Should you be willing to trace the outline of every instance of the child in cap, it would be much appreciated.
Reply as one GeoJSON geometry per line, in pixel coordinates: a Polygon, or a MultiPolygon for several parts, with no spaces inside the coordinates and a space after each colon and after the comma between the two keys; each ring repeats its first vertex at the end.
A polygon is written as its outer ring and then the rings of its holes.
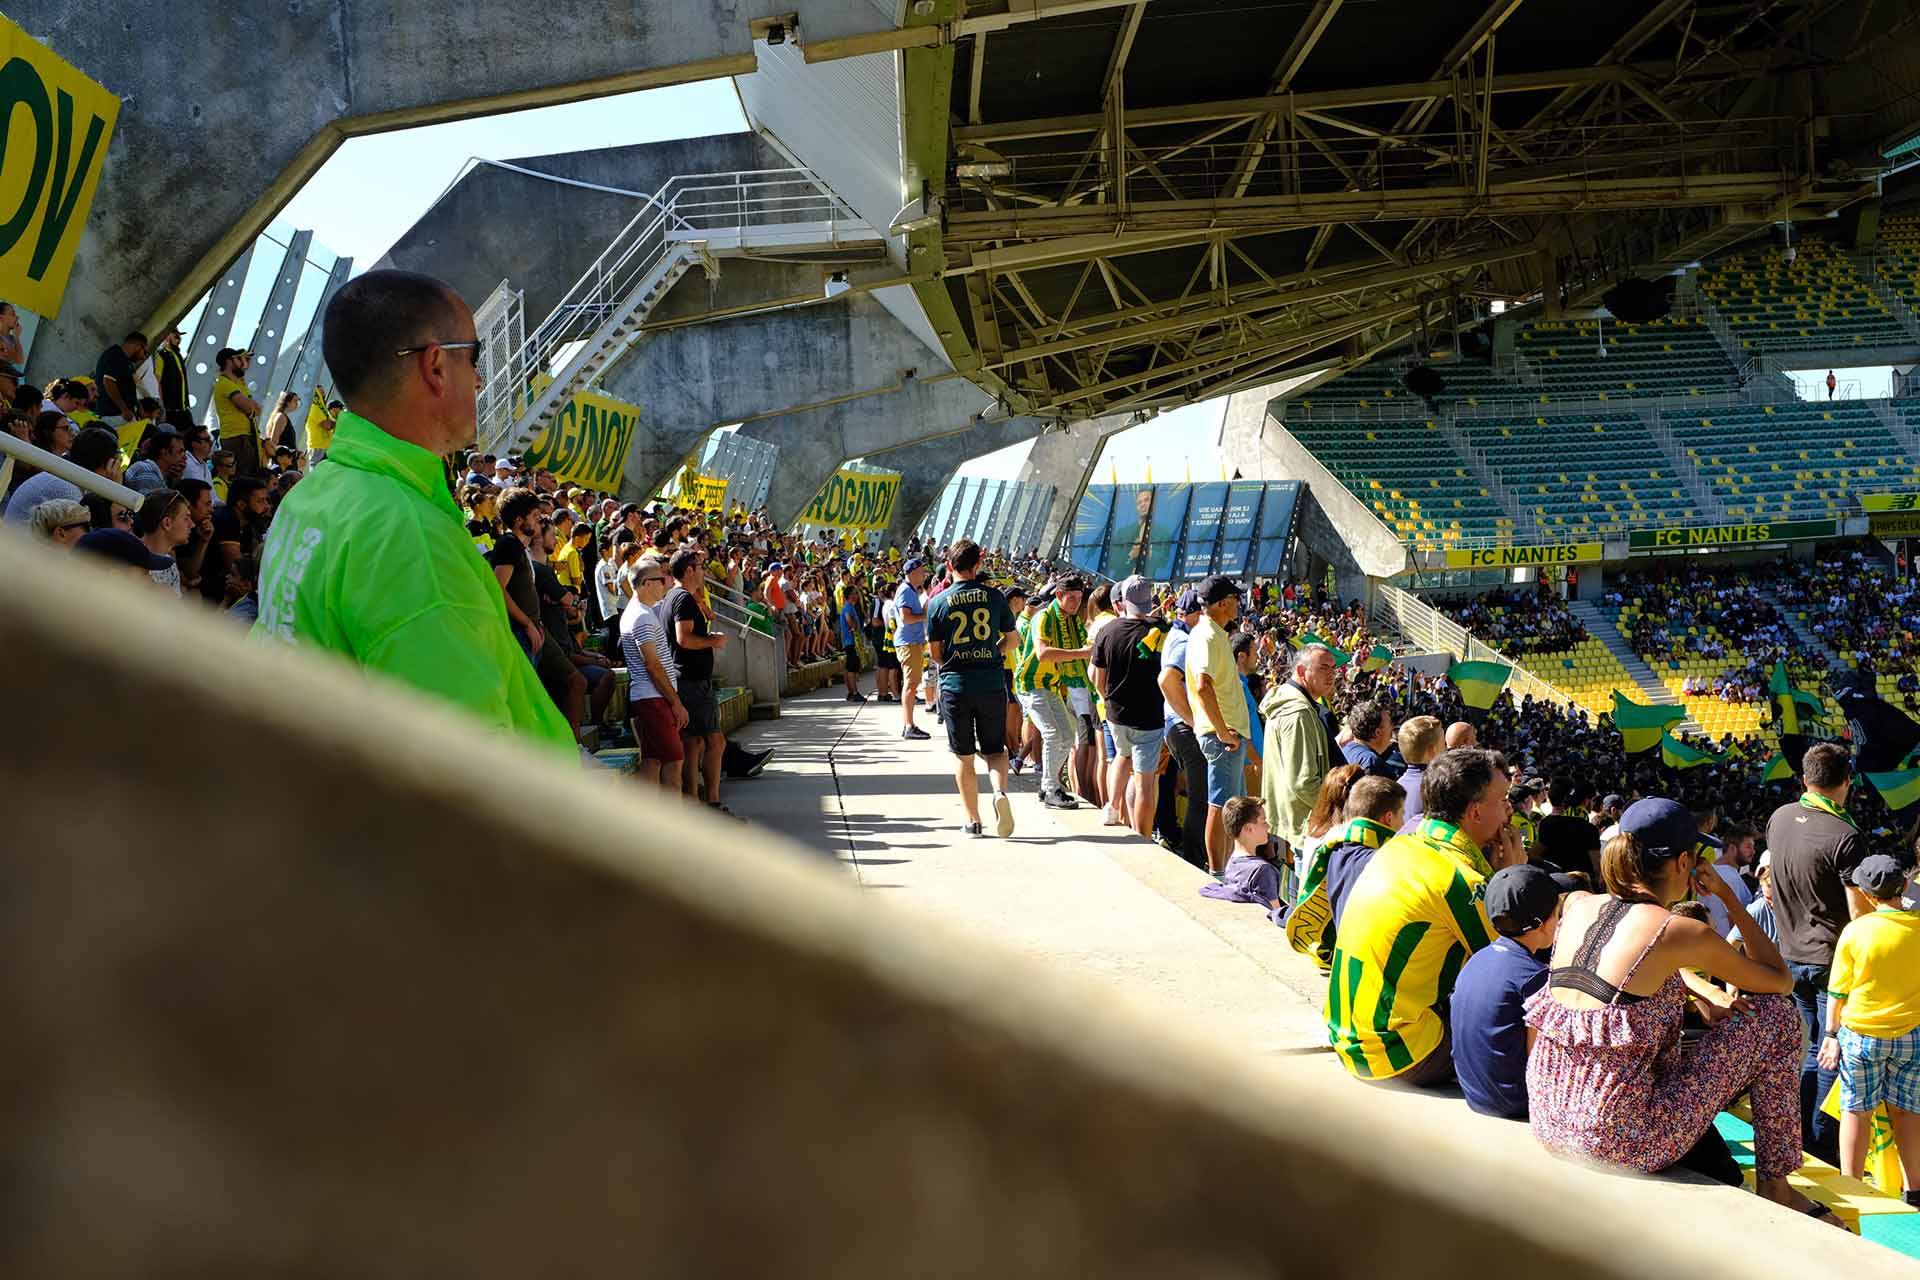
{"type": "Polygon", "coordinates": [[[1526,1076],[1527,1060],[1534,1036],[1524,1019],[1525,1000],[1546,985],[1549,971],[1545,960],[1558,932],[1562,895],[1582,887],[1576,879],[1532,864],[1518,864],[1497,870],[1485,885],[1484,904],[1498,937],[1468,959],[1455,984],[1451,1006],[1452,1057],[1457,1078],[1469,1107],[1482,1114],[1522,1120],[1529,1116],[1526,1076]]]}
{"type": "Polygon", "coordinates": [[[1876,854],[1864,858],[1852,875],[1853,884],[1874,903],[1875,910],[1848,923],[1839,935],[1830,972],[1825,1035],[1819,1050],[1819,1064],[1825,1071],[1838,1068],[1841,1106],[1840,1149],[1842,1169],[1856,1179],[1864,1174],[1872,1111],[1886,1103],[1903,1170],[1907,1203],[1920,1207],[1920,912],[1903,908],[1907,870],[1892,856],[1876,854]]]}

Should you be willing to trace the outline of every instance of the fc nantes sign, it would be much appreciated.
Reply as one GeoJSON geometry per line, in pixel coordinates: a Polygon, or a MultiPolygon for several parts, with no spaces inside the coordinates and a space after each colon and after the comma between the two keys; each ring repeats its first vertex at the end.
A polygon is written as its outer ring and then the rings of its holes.
{"type": "Polygon", "coordinates": [[[799,523],[840,528],[881,529],[889,523],[898,495],[901,479],[900,474],[839,470],[827,483],[800,516],[799,523]]]}
{"type": "Polygon", "coordinates": [[[641,412],[638,407],[583,390],[566,403],[524,457],[528,469],[549,469],[558,480],[605,492],[617,490],[641,412]]]}
{"type": "Polygon", "coordinates": [[[1635,550],[1754,545],[1775,542],[1834,537],[1838,524],[1833,519],[1807,521],[1789,521],[1733,526],[1663,528],[1630,532],[1629,547],[1635,550]]]}
{"type": "Polygon", "coordinates": [[[1446,553],[1446,567],[1451,568],[1497,568],[1560,565],[1599,561],[1602,557],[1602,542],[1588,542],[1560,545],[1450,549],[1446,553]]]}
{"type": "Polygon", "coordinates": [[[98,182],[120,106],[117,98],[0,16],[0,136],[5,142],[0,164],[0,297],[46,316],[57,314],[98,182]]]}

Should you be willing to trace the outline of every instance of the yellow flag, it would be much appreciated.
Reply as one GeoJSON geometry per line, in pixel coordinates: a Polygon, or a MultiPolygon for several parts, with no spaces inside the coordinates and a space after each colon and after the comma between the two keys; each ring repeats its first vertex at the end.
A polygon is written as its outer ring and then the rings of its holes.
{"type": "Polygon", "coordinates": [[[1145,483],[1151,486],[1152,482],[1150,458],[1145,467],[1145,483]]]}
{"type": "Polygon", "coordinates": [[[327,418],[324,389],[316,383],[304,425],[304,438],[311,441],[316,424],[324,424],[327,418]]]}

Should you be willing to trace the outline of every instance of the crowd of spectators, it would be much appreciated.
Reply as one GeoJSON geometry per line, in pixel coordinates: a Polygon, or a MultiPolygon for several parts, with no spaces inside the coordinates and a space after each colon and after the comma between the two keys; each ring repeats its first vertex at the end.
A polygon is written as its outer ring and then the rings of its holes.
{"type": "Polygon", "coordinates": [[[1443,613],[1480,640],[1513,658],[1538,653],[1561,653],[1576,647],[1590,636],[1584,624],[1574,616],[1557,590],[1545,584],[1498,588],[1465,599],[1435,604],[1443,613]]]}

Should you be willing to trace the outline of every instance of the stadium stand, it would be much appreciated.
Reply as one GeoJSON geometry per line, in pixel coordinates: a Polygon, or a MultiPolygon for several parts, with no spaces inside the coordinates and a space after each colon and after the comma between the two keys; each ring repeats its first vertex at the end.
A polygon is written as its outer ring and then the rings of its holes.
{"type": "Polygon", "coordinates": [[[1910,298],[1920,291],[1920,214],[1886,216],[1880,224],[1879,241],[1875,257],[1875,266],[1884,281],[1910,298]]]}
{"type": "Polygon", "coordinates": [[[1810,237],[1797,241],[1792,262],[1780,248],[1749,251],[1710,261],[1698,273],[1698,289],[1729,325],[1745,349],[1757,353],[1911,345],[1913,340],[1845,254],[1820,238],[1810,237]]]}
{"type": "MultiPolygon", "coordinates": [[[[1419,396],[1407,391],[1401,379],[1414,362],[1391,360],[1360,367],[1298,397],[1296,404],[1312,415],[1368,417],[1426,415],[1430,411],[1419,396]]],[[[1527,390],[1497,374],[1489,363],[1451,359],[1426,362],[1445,382],[1445,390],[1435,399],[1439,410],[1462,414],[1483,403],[1491,405],[1525,396],[1527,390]]]]}
{"type": "Polygon", "coordinates": [[[1543,535],[1572,538],[1609,533],[1640,524],[1694,519],[1701,514],[1640,415],[1626,412],[1559,418],[1537,416],[1522,420],[1495,418],[1461,420],[1460,431],[1514,496],[1534,511],[1534,521],[1543,535]]]}
{"type": "Polygon", "coordinates": [[[1667,395],[1701,395],[1733,389],[1737,374],[1714,335],[1699,316],[1675,316],[1641,325],[1591,319],[1563,321],[1537,320],[1518,329],[1514,347],[1540,379],[1532,397],[1542,404],[1558,401],[1645,398],[1667,395]]]}
{"type": "Polygon", "coordinates": [[[1729,519],[1827,518],[1850,508],[1850,489],[1879,489],[1920,481],[1920,465],[1904,451],[1867,403],[1842,401],[1744,407],[1690,415],[1668,414],[1664,420],[1729,519]]]}
{"type": "Polygon", "coordinates": [[[1342,484],[1410,545],[1439,546],[1469,538],[1511,535],[1515,523],[1474,475],[1432,419],[1387,419],[1365,422],[1305,418],[1288,422],[1289,429],[1342,484]]]}

